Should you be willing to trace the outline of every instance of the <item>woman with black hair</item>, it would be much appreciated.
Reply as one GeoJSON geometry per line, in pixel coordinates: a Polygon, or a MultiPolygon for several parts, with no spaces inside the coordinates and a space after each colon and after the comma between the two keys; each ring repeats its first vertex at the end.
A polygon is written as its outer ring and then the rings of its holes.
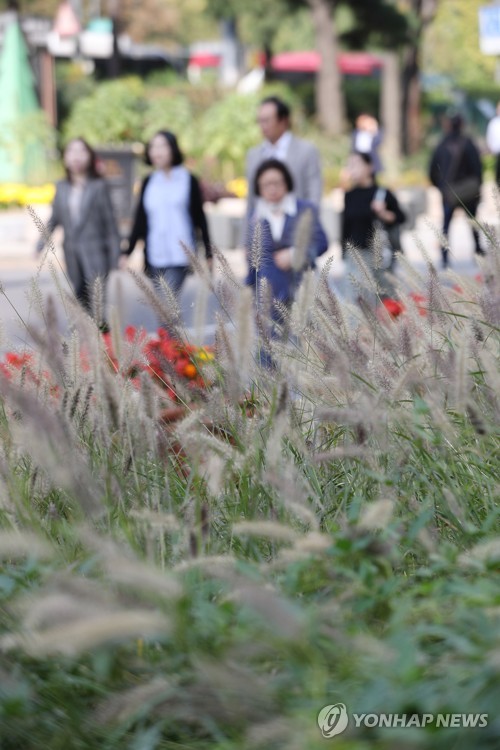
{"type": "MultiPolygon", "coordinates": [[[[351,186],[345,193],[342,226],[342,252],[346,262],[348,279],[353,276],[357,281],[353,288],[349,288],[347,296],[350,301],[357,301],[362,296],[361,289],[357,286],[358,281],[363,286],[367,283],[361,270],[353,259],[351,248],[356,250],[373,276],[378,288],[380,296],[392,296],[394,291],[385,273],[392,270],[394,259],[388,238],[385,247],[378,248],[381,253],[376,253],[376,229],[386,231],[405,222],[406,216],[400,207],[396,196],[389,190],[378,186],[375,178],[373,160],[369,153],[354,153],[349,156],[347,170],[351,186]]],[[[376,295],[369,293],[368,297],[373,302],[376,295]]]]}
{"type": "Polygon", "coordinates": [[[182,245],[195,249],[197,232],[201,235],[207,259],[212,256],[207,223],[203,209],[202,196],[198,180],[183,165],[184,160],[175,135],[168,131],[158,131],[146,145],[146,163],[153,167],[153,172],[143,181],[132,230],[125,253],[130,256],[138,240],[144,240],[145,266],[146,274],[158,284],[160,278],[164,279],[174,292],[178,295],[189,269],[188,259],[182,245]]]}
{"type": "Polygon", "coordinates": [[[267,279],[272,292],[273,299],[288,305],[292,302],[295,290],[305,269],[313,267],[316,258],[328,250],[328,240],[319,220],[318,211],[315,205],[309,201],[297,199],[293,192],[293,179],[289,169],[282,161],[272,158],[261,163],[256,172],[253,187],[257,198],[254,211],[249,224],[246,243],[249,268],[246,283],[257,288],[259,279],[267,279]],[[307,212],[310,219],[305,221],[306,232],[300,232],[301,221],[307,212]]]}
{"type": "Polygon", "coordinates": [[[66,178],[58,182],[52,208],[52,214],[47,224],[47,234],[38,242],[37,249],[41,253],[49,236],[58,225],[64,230],[63,248],[67,273],[77,298],[90,313],[92,289],[95,280],[99,277],[104,280],[112,269],[117,267],[120,254],[120,240],[107,183],[99,176],[96,166],[96,156],[94,151],[83,138],[74,138],[67,143],[63,152],[63,162],[66,173],[66,178]]]}

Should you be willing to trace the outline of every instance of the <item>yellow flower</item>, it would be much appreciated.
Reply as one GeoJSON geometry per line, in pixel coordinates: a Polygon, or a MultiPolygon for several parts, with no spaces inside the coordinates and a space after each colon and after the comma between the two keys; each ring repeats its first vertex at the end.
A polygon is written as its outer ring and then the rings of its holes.
{"type": "Polygon", "coordinates": [[[32,204],[47,204],[52,202],[55,192],[55,186],[50,183],[39,186],[31,186],[23,184],[13,183],[4,183],[0,185],[0,203],[7,204],[25,205],[32,204]]]}
{"type": "Polygon", "coordinates": [[[246,179],[242,178],[235,178],[227,183],[226,187],[228,191],[232,192],[239,198],[245,198],[248,193],[248,187],[246,179]]]}
{"type": "Polygon", "coordinates": [[[205,349],[201,348],[197,351],[196,356],[199,360],[204,361],[206,362],[211,361],[214,359],[214,354],[205,349]]]}
{"type": "Polygon", "coordinates": [[[4,183],[0,185],[0,203],[4,203],[8,204],[13,203],[20,203],[20,197],[23,187],[23,185],[15,183],[4,183]]]}
{"type": "Polygon", "coordinates": [[[24,205],[32,204],[47,204],[52,202],[55,194],[55,187],[52,183],[39,186],[25,186],[23,195],[22,196],[22,201],[24,205]]]}

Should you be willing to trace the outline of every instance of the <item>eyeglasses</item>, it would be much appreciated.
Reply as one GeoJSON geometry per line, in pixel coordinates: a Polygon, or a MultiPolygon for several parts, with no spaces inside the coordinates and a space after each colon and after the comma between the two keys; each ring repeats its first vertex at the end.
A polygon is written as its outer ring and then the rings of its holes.
{"type": "Polygon", "coordinates": [[[270,187],[281,187],[285,185],[285,183],[284,179],[268,179],[270,180],[259,181],[259,187],[261,190],[270,187]]]}

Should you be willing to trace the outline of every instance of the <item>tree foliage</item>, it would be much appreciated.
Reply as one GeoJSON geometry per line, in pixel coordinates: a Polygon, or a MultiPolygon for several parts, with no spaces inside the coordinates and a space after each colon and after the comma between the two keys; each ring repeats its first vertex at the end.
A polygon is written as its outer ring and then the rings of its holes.
{"type": "Polygon", "coordinates": [[[132,38],[137,41],[173,42],[184,44],[189,43],[202,36],[211,35],[216,31],[214,25],[210,21],[210,15],[206,13],[206,0],[132,0],[121,0],[121,11],[120,16],[123,27],[132,38]]]}
{"type": "Polygon", "coordinates": [[[260,138],[255,118],[258,102],[263,95],[274,93],[289,101],[298,117],[294,117],[295,125],[301,126],[299,102],[284,85],[274,84],[253,95],[228,94],[214,88],[194,87],[182,80],[164,87],[149,85],[137,77],[99,83],[92,92],[76,101],[63,128],[64,140],[83,135],[92,145],[119,145],[125,142],[146,141],[160,129],[169,129],[179,136],[180,144],[188,159],[195,162],[197,171],[208,177],[228,180],[243,174],[246,153],[260,138]]]}
{"type": "MultiPolygon", "coordinates": [[[[324,0],[335,15],[339,30],[339,41],[351,49],[363,49],[368,45],[389,46],[393,47],[404,42],[407,26],[406,17],[392,0],[324,0]]],[[[264,0],[256,0],[251,4],[241,0],[207,0],[207,10],[217,18],[231,18],[237,20],[242,37],[262,46],[274,47],[274,42],[280,34],[283,24],[291,23],[304,22],[304,10],[310,11],[310,3],[306,0],[277,0],[271,4],[264,0]]],[[[300,39],[301,28],[297,24],[297,34],[300,39]]]]}
{"type": "MultiPolygon", "coordinates": [[[[14,3],[19,11],[24,14],[28,14],[52,17],[54,16],[57,10],[60,0],[21,0],[17,3],[14,3]]],[[[0,12],[4,12],[13,6],[12,0],[0,0],[0,12]]]]}
{"type": "Polygon", "coordinates": [[[96,87],[95,91],[88,96],[80,99],[75,103],[64,129],[65,138],[83,136],[93,144],[116,144],[126,141],[140,140],[142,137],[144,97],[143,86],[139,78],[128,78],[115,81],[105,82],[96,87]]]}
{"type": "Polygon", "coordinates": [[[496,63],[496,56],[485,55],[480,51],[479,40],[478,12],[480,7],[488,4],[483,0],[442,0],[438,7],[436,17],[426,34],[423,47],[423,65],[426,70],[449,77],[461,86],[482,85],[493,82],[496,63]]]}
{"type": "Polygon", "coordinates": [[[351,0],[340,4],[347,9],[350,16],[350,22],[349,27],[339,34],[339,41],[351,49],[365,49],[369,46],[383,48],[388,47],[393,49],[408,40],[408,23],[406,17],[391,0],[351,0]]]}

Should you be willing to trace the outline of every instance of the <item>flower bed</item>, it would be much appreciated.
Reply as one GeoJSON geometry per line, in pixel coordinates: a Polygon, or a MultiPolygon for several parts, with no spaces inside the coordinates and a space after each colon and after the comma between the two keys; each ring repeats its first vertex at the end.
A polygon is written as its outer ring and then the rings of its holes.
{"type": "Polygon", "coordinates": [[[53,200],[55,193],[55,184],[49,183],[38,186],[31,186],[23,184],[13,183],[0,184],[0,205],[9,206],[24,206],[32,204],[50,204],[53,200]]]}
{"type": "MultiPolygon", "coordinates": [[[[138,347],[138,356],[123,369],[113,349],[112,337],[110,333],[103,333],[103,341],[110,364],[114,371],[131,380],[136,386],[140,387],[140,374],[144,372],[150,375],[154,381],[162,387],[170,399],[177,402],[176,382],[182,382],[194,391],[206,388],[210,382],[205,371],[206,365],[214,360],[214,354],[209,347],[199,347],[175,340],[161,327],[154,336],[148,335],[146,331],[129,326],[125,331],[125,341],[138,347]]],[[[9,380],[16,371],[21,373],[22,377],[38,387],[42,381],[50,382],[50,373],[41,370],[34,356],[29,353],[7,352],[0,364],[0,370],[9,380]]],[[[84,351],[81,357],[83,369],[89,369],[88,355],[84,351]]]]}
{"type": "MultiPolygon", "coordinates": [[[[381,305],[393,319],[400,317],[401,315],[405,313],[406,309],[405,305],[401,301],[391,298],[386,298],[382,300],[381,305]]],[[[415,304],[420,315],[423,316],[427,316],[428,306],[428,300],[424,295],[417,293],[410,293],[409,296],[415,304]]]]}
{"type": "MultiPolygon", "coordinates": [[[[398,318],[406,312],[406,306],[402,301],[391,298],[385,298],[381,301],[380,310],[384,309],[392,319],[398,318]]],[[[429,300],[425,295],[415,292],[410,292],[408,296],[415,305],[419,315],[424,317],[428,314],[429,306],[429,300]]],[[[464,290],[460,285],[454,284],[451,289],[458,295],[464,295],[464,290]]],[[[480,284],[484,281],[482,274],[475,274],[474,281],[480,284]]]]}

